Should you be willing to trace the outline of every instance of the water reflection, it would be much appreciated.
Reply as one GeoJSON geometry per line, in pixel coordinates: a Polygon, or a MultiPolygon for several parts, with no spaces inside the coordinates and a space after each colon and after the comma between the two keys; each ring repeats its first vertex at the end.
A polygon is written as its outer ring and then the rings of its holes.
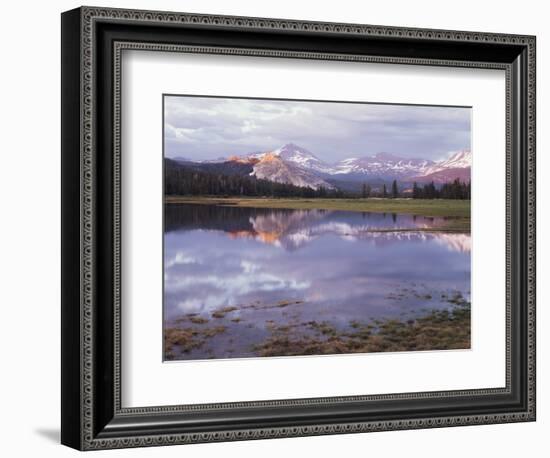
{"type": "Polygon", "coordinates": [[[435,231],[445,224],[445,218],[439,218],[389,213],[378,213],[317,210],[299,210],[227,207],[208,205],[185,205],[166,205],[166,232],[195,229],[223,231],[232,239],[247,238],[291,250],[295,250],[317,238],[329,235],[336,235],[346,240],[370,239],[382,244],[406,240],[413,241],[423,241],[434,239],[454,250],[466,252],[470,251],[470,234],[451,234],[426,231],[431,229],[435,231]],[[419,232],[411,232],[412,229],[419,229],[419,232]]]}
{"type": "Polygon", "coordinates": [[[165,321],[167,327],[186,326],[197,331],[211,329],[204,341],[174,355],[172,359],[187,359],[255,356],[254,346],[270,335],[274,326],[323,321],[340,330],[348,329],[351,323],[370,319],[414,316],[426,309],[449,309],[453,304],[448,299],[458,293],[469,301],[470,275],[470,234],[435,232],[446,222],[441,218],[428,218],[408,215],[315,210],[284,210],[225,207],[210,205],[171,205],[165,207],[165,250],[164,255],[165,321]]]}

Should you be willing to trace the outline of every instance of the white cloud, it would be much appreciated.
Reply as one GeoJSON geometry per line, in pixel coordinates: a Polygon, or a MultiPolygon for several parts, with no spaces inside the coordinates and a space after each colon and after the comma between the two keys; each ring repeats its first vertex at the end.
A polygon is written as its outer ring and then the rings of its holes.
{"type": "Polygon", "coordinates": [[[194,264],[198,264],[200,262],[194,257],[186,254],[180,251],[176,253],[173,257],[165,261],[165,267],[168,268],[172,267],[176,265],[194,264]]]}
{"type": "Polygon", "coordinates": [[[273,149],[291,141],[307,148],[326,161],[333,162],[349,156],[363,156],[383,151],[396,153],[411,157],[439,158],[449,151],[470,148],[470,108],[319,102],[179,96],[167,96],[165,100],[165,128],[166,154],[170,157],[181,155],[197,159],[215,158],[221,155],[240,154],[273,149]]]}

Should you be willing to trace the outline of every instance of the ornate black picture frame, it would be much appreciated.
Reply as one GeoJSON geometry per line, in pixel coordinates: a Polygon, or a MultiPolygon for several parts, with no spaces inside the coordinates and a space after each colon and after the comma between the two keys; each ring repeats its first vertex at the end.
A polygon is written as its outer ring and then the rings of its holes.
{"type": "Polygon", "coordinates": [[[528,36],[239,17],[233,17],[84,7],[62,13],[62,444],[83,450],[376,431],[528,421],[535,419],[535,37],[528,36]],[[499,69],[506,71],[506,148],[507,152],[506,207],[506,388],[323,398],[129,408],[121,407],[120,222],[120,55],[126,49],[350,61],[499,69]]]}

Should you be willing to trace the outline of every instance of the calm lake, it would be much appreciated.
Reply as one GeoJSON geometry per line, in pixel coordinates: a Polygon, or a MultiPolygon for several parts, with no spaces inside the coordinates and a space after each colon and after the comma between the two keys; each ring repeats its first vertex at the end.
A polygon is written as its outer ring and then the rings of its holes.
{"type": "Polygon", "coordinates": [[[293,338],[312,344],[313,339],[329,340],[336,345],[339,338],[350,339],[350,332],[377,320],[390,320],[394,323],[413,323],[416,318],[436,310],[451,310],[458,303],[470,303],[470,233],[436,232],[444,223],[444,219],[398,214],[366,213],[342,211],[262,209],[186,204],[165,204],[164,267],[165,360],[174,360],[247,357],[298,354],[297,350],[290,350],[293,338]],[[266,350],[265,342],[275,340],[288,350],[266,350]]]}

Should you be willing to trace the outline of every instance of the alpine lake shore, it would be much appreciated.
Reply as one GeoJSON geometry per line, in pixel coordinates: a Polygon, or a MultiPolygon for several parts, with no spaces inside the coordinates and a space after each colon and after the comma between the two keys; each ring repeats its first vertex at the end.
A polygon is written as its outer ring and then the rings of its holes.
{"type": "MultiPolygon", "coordinates": [[[[322,320],[299,321],[291,320],[283,324],[272,322],[264,323],[271,333],[267,339],[252,348],[253,354],[258,357],[273,356],[292,356],[384,352],[466,349],[470,349],[471,315],[471,303],[461,291],[434,291],[420,293],[412,289],[404,289],[399,292],[389,292],[395,300],[406,301],[408,296],[419,298],[419,294],[424,294],[427,301],[433,297],[449,305],[447,310],[424,308],[422,314],[412,317],[408,316],[350,322],[347,330],[343,331],[322,320]]],[[[301,210],[321,210],[404,214],[428,217],[441,217],[445,219],[445,225],[432,229],[398,229],[402,231],[424,231],[454,233],[470,233],[470,200],[460,200],[396,198],[269,198],[253,197],[165,196],[165,204],[182,204],[301,210]]],[[[238,312],[267,308],[280,311],[285,316],[291,308],[307,306],[303,301],[283,300],[272,304],[244,304],[212,310],[208,317],[188,312],[164,326],[164,360],[188,359],[184,355],[206,345],[210,338],[223,334],[230,325],[253,326],[238,316],[238,312]]]]}
{"type": "MultiPolygon", "coordinates": [[[[470,233],[470,200],[446,199],[380,198],[375,197],[363,198],[275,198],[249,197],[165,196],[165,204],[183,204],[233,206],[239,207],[281,209],[308,210],[326,210],[381,213],[392,214],[406,214],[429,217],[441,217],[446,218],[446,224],[442,227],[438,227],[437,231],[470,233]]],[[[424,229],[407,229],[408,230],[421,231],[424,229]]]]}

